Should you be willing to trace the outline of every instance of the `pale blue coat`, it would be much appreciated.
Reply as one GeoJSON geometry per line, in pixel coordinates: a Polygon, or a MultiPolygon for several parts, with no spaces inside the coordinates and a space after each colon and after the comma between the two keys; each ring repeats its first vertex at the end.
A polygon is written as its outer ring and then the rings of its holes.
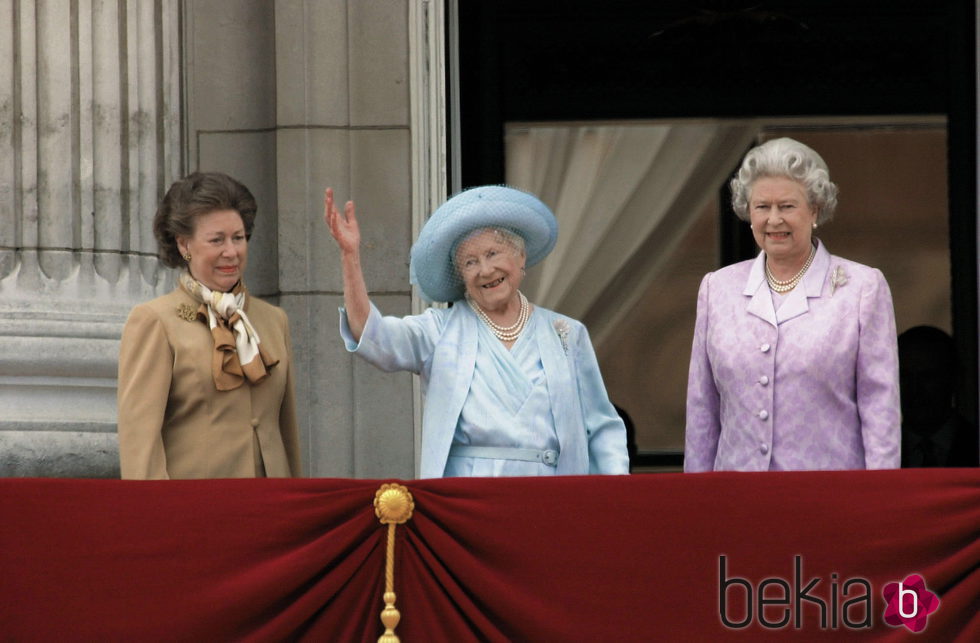
{"type": "MultiPolygon", "coordinates": [[[[479,319],[467,304],[459,302],[449,309],[428,309],[423,314],[401,318],[381,315],[373,304],[359,343],[353,340],[345,313],[341,308],[340,328],[346,347],[377,367],[388,372],[406,370],[420,375],[424,402],[420,474],[422,478],[442,477],[460,414],[467,396],[475,367],[479,319]]],[[[543,317],[533,326],[546,377],[560,450],[556,474],[563,475],[628,473],[625,426],[608,398],[588,332],[581,323],[537,306],[533,314],[543,317]]]]}

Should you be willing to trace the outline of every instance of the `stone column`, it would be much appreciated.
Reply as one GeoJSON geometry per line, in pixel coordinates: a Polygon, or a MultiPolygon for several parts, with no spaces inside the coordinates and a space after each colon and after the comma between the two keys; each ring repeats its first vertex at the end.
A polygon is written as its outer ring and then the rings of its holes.
{"type": "Polygon", "coordinates": [[[384,374],[347,353],[339,337],[337,308],[342,304],[342,280],[336,247],[322,221],[322,189],[333,186],[339,199],[355,198],[361,215],[364,266],[372,298],[385,314],[411,313],[414,302],[408,280],[408,252],[420,218],[444,197],[444,136],[441,130],[443,2],[439,0],[227,0],[187,2],[184,17],[189,169],[219,169],[248,184],[260,204],[246,278],[252,292],[282,306],[289,314],[293,343],[305,475],[413,478],[417,395],[411,374],[384,374]]]}
{"type": "Polygon", "coordinates": [[[408,281],[408,253],[412,239],[412,181],[409,65],[409,0],[334,0],[326,2],[293,2],[282,0],[276,3],[277,147],[281,298],[293,325],[299,372],[298,399],[305,400],[304,437],[309,476],[414,477],[414,403],[412,375],[405,373],[385,374],[347,353],[338,335],[338,308],[343,302],[339,255],[322,219],[323,189],[330,185],[339,200],[356,200],[363,242],[362,261],[371,298],[384,314],[404,315],[411,312],[412,296],[408,281]]]}
{"type": "Polygon", "coordinates": [[[158,267],[151,223],[161,193],[181,171],[179,24],[179,0],[76,0],[0,0],[0,410],[0,475],[107,477],[119,475],[115,429],[115,382],[119,335],[129,308],[170,289],[172,275],[158,267]]]}

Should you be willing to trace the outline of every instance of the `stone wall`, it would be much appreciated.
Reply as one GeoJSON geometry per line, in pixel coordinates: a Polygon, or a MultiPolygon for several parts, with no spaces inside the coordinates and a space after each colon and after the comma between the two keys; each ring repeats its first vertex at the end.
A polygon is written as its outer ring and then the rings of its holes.
{"type": "Polygon", "coordinates": [[[131,304],[169,290],[170,275],[158,268],[150,223],[162,187],[180,172],[178,1],[149,3],[0,2],[0,8],[0,174],[0,475],[65,476],[113,476],[118,474],[115,433],[115,377],[119,333],[131,304]]]}
{"type": "Polygon", "coordinates": [[[322,192],[330,184],[341,199],[356,198],[362,224],[365,270],[372,297],[385,313],[404,314],[413,308],[407,268],[414,218],[421,215],[413,187],[412,118],[420,115],[410,91],[410,62],[442,2],[419,0],[257,0],[120,2],[0,2],[0,236],[0,476],[112,477],[118,475],[115,429],[115,382],[119,335],[130,307],[171,289],[174,275],[158,267],[150,225],[159,197],[174,179],[195,169],[224,171],[249,185],[260,205],[245,278],[252,292],[286,308],[291,322],[306,476],[409,477],[414,476],[414,391],[410,374],[385,375],[350,358],[336,332],[342,288],[337,252],[322,221],[322,192]]]}

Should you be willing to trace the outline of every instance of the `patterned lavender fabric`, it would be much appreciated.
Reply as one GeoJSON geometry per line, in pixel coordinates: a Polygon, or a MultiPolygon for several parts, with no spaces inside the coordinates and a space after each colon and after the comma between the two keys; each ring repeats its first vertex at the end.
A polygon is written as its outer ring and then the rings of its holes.
{"type": "Polygon", "coordinates": [[[900,414],[897,345],[893,306],[888,286],[881,271],[831,255],[820,242],[817,253],[805,277],[775,311],[764,273],[764,255],[705,275],[700,287],[688,385],[685,458],[684,471],[738,470],[742,471],[868,469],[898,468],[900,464],[900,414]]]}

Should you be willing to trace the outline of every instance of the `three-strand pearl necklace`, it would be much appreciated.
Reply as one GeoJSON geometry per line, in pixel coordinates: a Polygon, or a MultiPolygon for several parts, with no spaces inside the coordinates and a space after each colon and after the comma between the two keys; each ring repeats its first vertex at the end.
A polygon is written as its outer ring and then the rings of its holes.
{"type": "Polygon", "coordinates": [[[470,306],[482,321],[487,324],[492,333],[500,340],[504,342],[508,342],[515,341],[520,335],[524,329],[529,318],[530,310],[530,306],[526,297],[518,290],[520,301],[520,312],[517,320],[513,325],[505,327],[499,325],[492,321],[483,309],[467,295],[466,299],[470,306]]]}
{"type": "Polygon", "coordinates": [[[776,280],[769,268],[768,258],[765,263],[765,273],[769,286],[774,292],[781,293],[789,292],[796,287],[812,263],[816,250],[815,246],[811,246],[811,251],[808,258],[800,271],[789,280],[784,281],[776,280]]]}

